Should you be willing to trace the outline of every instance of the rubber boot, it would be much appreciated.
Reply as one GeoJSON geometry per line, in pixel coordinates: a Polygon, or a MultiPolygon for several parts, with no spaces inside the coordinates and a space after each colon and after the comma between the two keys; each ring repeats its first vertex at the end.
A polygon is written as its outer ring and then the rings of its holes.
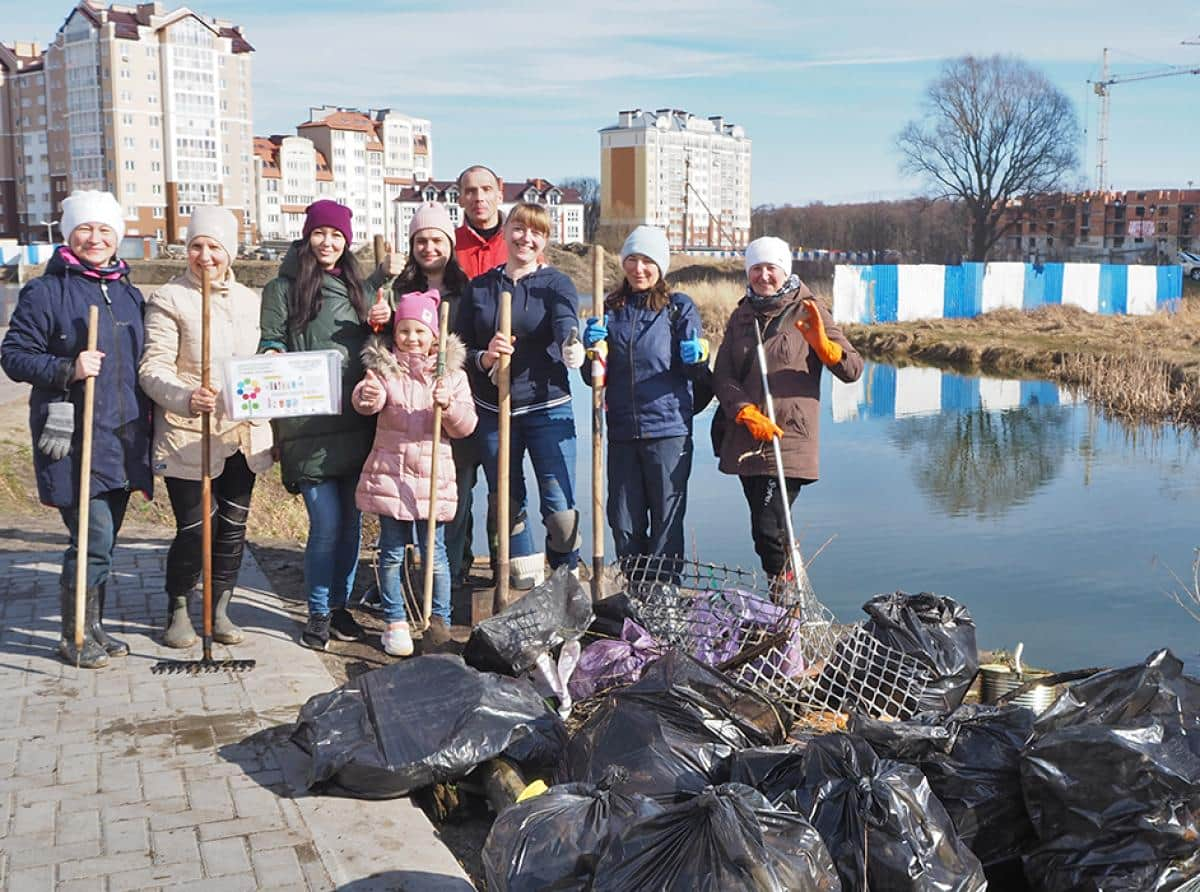
{"type": "Polygon", "coordinates": [[[244,633],[227,617],[227,609],[233,594],[233,590],[225,590],[218,595],[214,608],[213,631],[213,640],[220,644],[231,645],[241,643],[244,639],[244,633]]]}
{"type": "Polygon", "coordinates": [[[164,635],[163,643],[168,647],[182,649],[190,647],[196,643],[197,636],[189,615],[189,594],[169,595],[169,613],[168,622],[164,635]]]}
{"type": "Polygon", "coordinates": [[[129,648],[126,643],[109,635],[102,625],[104,617],[107,593],[107,582],[97,586],[97,597],[88,599],[88,624],[91,629],[93,637],[110,657],[126,656],[129,652],[129,648]]]}
{"type": "Polygon", "coordinates": [[[434,647],[441,647],[451,641],[451,636],[449,628],[447,624],[443,618],[439,616],[433,616],[430,620],[428,628],[424,632],[422,636],[424,642],[434,647]]]}
{"type": "Polygon", "coordinates": [[[530,555],[510,558],[510,585],[513,589],[522,590],[529,590],[541,585],[545,577],[545,556],[542,552],[530,555]]]}
{"type": "Polygon", "coordinates": [[[75,593],[72,588],[62,587],[60,591],[62,624],[59,652],[64,662],[81,668],[96,669],[107,666],[109,658],[103,647],[93,638],[90,626],[86,621],[89,604],[97,597],[94,588],[87,591],[85,603],[85,617],[83,647],[77,652],[74,639],[76,610],[75,593]]]}

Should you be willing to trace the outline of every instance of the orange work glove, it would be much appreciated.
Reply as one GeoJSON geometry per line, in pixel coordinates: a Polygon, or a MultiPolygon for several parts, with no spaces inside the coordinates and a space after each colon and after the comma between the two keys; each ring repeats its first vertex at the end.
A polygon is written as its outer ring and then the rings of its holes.
{"type": "Polygon", "coordinates": [[[810,346],[826,366],[831,366],[840,362],[843,356],[843,347],[827,338],[824,323],[814,299],[809,298],[802,302],[801,318],[794,324],[802,334],[810,346]]]}
{"type": "Polygon", "coordinates": [[[753,404],[746,404],[738,413],[735,420],[747,428],[755,439],[762,442],[768,442],[774,437],[783,437],[783,430],[765,415],[753,404]]]}

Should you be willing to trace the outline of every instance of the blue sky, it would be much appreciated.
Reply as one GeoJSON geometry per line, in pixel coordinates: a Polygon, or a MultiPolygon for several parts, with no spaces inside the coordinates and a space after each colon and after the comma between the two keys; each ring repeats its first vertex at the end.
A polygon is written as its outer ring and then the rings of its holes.
{"type": "MultiPolygon", "coordinates": [[[[903,5],[883,0],[850,0],[834,5],[730,0],[623,0],[601,3],[443,3],[196,0],[196,11],[242,24],[255,53],[255,133],[293,132],[310,105],[387,106],[434,121],[435,176],[449,179],[468,163],[487,162],[508,179],[599,174],[599,128],[611,125],[619,109],[677,107],[704,116],[718,114],[744,126],[754,143],[753,199],[756,204],[854,201],[918,195],[922,185],[899,174],[893,137],[918,112],[922,93],[945,59],[967,54],[1017,54],[1040,68],[1071,98],[1087,134],[1081,145],[1080,184],[1093,184],[1097,103],[1086,80],[1098,77],[1102,47],[1112,47],[1112,74],[1122,75],[1174,65],[1200,65],[1200,33],[1200,2],[1168,0],[1151,5],[1105,0],[1055,2],[1012,0],[985,13],[973,4],[940,0],[903,5]]],[[[1200,76],[1186,75],[1112,87],[1109,180],[1118,189],[1200,184],[1200,76]]],[[[0,39],[49,41],[72,7],[69,3],[0,1],[0,39]]]]}

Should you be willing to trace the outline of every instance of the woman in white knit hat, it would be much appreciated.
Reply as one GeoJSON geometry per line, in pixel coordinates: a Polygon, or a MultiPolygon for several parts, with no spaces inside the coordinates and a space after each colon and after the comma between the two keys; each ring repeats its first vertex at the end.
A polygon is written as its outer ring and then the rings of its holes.
{"type": "Polygon", "coordinates": [[[61,228],[67,242],[55,251],[43,275],[29,282],[22,290],[0,352],[0,364],[12,380],[31,383],[30,416],[35,471],[40,501],[58,509],[71,535],[60,576],[62,633],[59,650],[64,661],[87,668],[102,668],[111,657],[128,654],[128,646],[108,635],[102,625],[113,553],[131,491],[140,491],[150,498],[153,484],[149,458],[150,432],[149,404],[138,385],[137,366],[144,342],[142,294],[128,282],[128,266],[116,255],[124,232],[124,214],[116,199],[106,191],[76,190],[62,202],[61,228]],[[77,652],[74,640],[79,467],[83,426],[84,380],[95,378],[86,580],[84,647],[77,652]],[[87,350],[89,308],[98,307],[98,349],[87,350]]]}
{"type": "MultiPolygon", "coordinates": [[[[602,315],[589,319],[584,335],[585,347],[607,344],[608,497],[607,514],[618,558],[627,559],[645,555],[665,559],[645,566],[672,576],[684,551],[684,522],[693,451],[693,418],[711,398],[708,361],[709,347],[696,306],[687,294],[670,289],[664,278],[670,267],[670,248],[664,230],[644,225],[632,230],[620,252],[624,280],[605,300],[602,315]]],[[[591,384],[590,363],[583,365],[584,380],[591,384]]]]}
{"type": "Polygon", "coordinates": [[[844,382],[854,382],[862,375],[863,359],[833,322],[832,316],[792,271],[792,255],[788,243],[774,236],[752,240],[746,249],[745,266],[748,282],[746,293],[730,316],[713,368],[714,389],[724,416],[736,423],[727,425],[719,442],[714,434],[721,472],[739,476],[750,510],[752,537],[764,571],[773,578],[789,572],[786,515],[802,487],[818,479],[820,378],[824,368],[844,382]],[[767,418],[761,371],[758,366],[756,325],[761,330],[776,421],[767,418]],[[771,441],[779,436],[787,492],[781,494],[771,441]]]}
{"type": "Polygon", "coordinates": [[[216,378],[223,358],[255,355],[259,341],[260,295],[236,281],[231,266],[238,244],[238,220],[230,210],[214,206],[196,206],[188,224],[187,269],[150,295],[145,316],[146,348],[139,368],[142,387],[155,403],[153,471],[164,476],[178,530],[167,556],[165,587],[168,601],[168,615],[163,641],[169,647],[185,649],[197,641],[189,610],[189,598],[202,573],[201,445],[202,413],[212,412],[210,466],[214,511],[212,560],[214,601],[213,639],[220,643],[235,644],[244,639],[241,630],[227,617],[242,558],[248,513],[255,476],[271,467],[272,431],[268,421],[232,421],[216,387],[201,387],[202,302],[201,277],[207,269],[211,285],[211,362],[216,378]]]}

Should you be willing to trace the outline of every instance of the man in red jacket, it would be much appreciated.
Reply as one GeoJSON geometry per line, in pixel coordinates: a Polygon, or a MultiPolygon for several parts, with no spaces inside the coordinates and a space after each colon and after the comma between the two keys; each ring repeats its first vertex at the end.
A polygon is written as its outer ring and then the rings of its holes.
{"type": "Polygon", "coordinates": [[[503,195],[503,181],[489,168],[482,165],[474,165],[465,169],[458,177],[459,203],[464,212],[465,222],[455,231],[455,251],[459,264],[470,278],[474,278],[505,262],[507,258],[507,250],[503,235],[503,216],[500,211],[503,195]]]}
{"type": "MultiPolygon", "coordinates": [[[[474,165],[465,169],[458,177],[459,205],[463,209],[465,222],[455,232],[455,253],[460,266],[470,278],[474,278],[508,261],[503,232],[503,216],[500,211],[503,195],[503,183],[496,173],[484,165],[474,165]]],[[[460,567],[453,582],[457,588],[466,584],[473,561],[472,535],[473,521],[471,507],[474,491],[482,464],[482,453],[478,438],[473,436],[453,441],[460,510],[445,533],[448,546],[461,541],[463,545],[461,555],[450,555],[450,567],[460,567]]],[[[495,511],[489,506],[487,525],[489,549],[493,571],[496,565],[495,511]]]]}

